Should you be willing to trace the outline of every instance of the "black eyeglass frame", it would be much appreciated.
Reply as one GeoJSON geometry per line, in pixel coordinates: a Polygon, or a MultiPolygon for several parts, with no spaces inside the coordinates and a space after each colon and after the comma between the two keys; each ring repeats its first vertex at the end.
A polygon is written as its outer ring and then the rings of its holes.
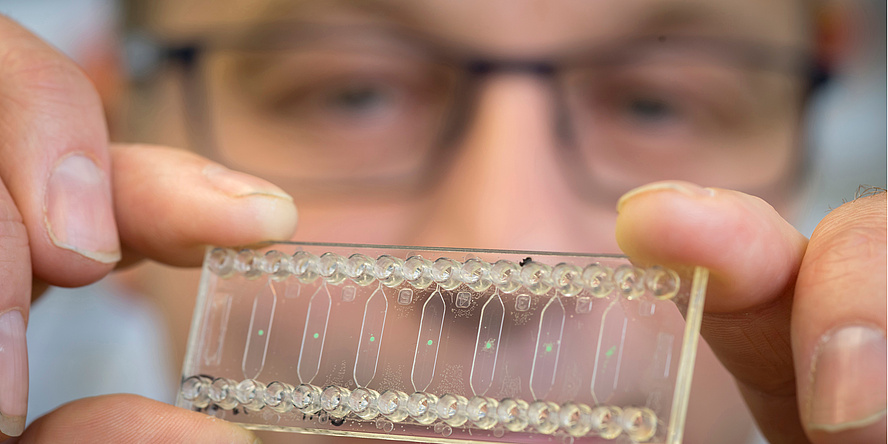
{"type": "MultiPolygon", "coordinates": [[[[272,22],[238,31],[216,33],[185,43],[154,44],[157,62],[169,61],[181,69],[183,76],[183,94],[187,116],[193,122],[188,127],[192,143],[212,156],[218,152],[208,106],[208,98],[196,68],[202,55],[213,50],[261,51],[292,48],[287,45],[268,45],[272,37],[281,35],[306,37],[315,34],[381,32],[419,48],[431,59],[458,69],[460,73],[453,104],[446,116],[437,143],[427,161],[428,165],[446,165],[448,148],[456,145],[473,115],[474,100],[484,79],[504,73],[526,74],[544,79],[551,88],[555,106],[553,128],[564,153],[562,157],[574,188],[583,196],[591,195],[590,190],[602,191],[603,186],[590,181],[588,175],[576,171],[578,151],[563,89],[556,79],[559,74],[570,69],[630,63],[627,49],[651,49],[659,45],[676,45],[711,55],[729,64],[744,68],[786,73],[797,77],[806,84],[805,101],[817,90],[827,83],[830,77],[828,70],[810,51],[734,39],[683,35],[650,35],[616,39],[604,44],[577,44],[550,57],[510,58],[492,57],[461,45],[446,41],[414,29],[399,27],[362,26],[288,21],[272,22]]],[[[338,179],[327,182],[311,179],[302,184],[307,189],[350,189],[367,184],[365,179],[353,185],[338,179]]],[[[421,192],[437,181],[446,168],[423,168],[415,188],[404,191],[421,192]]],[[[373,184],[384,185],[403,182],[403,178],[379,178],[373,184]]],[[[800,170],[802,177],[808,169],[808,156],[802,156],[800,170]]]]}

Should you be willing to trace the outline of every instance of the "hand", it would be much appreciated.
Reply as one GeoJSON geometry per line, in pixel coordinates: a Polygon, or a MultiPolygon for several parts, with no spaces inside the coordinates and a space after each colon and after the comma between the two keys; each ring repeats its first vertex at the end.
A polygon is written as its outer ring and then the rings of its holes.
{"type": "MultiPolygon", "coordinates": [[[[270,239],[289,238],[295,228],[296,210],[289,195],[265,181],[226,169],[188,152],[156,147],[110,146],[100,100],[91,83],[75,64],[4,16],[0,15],[0,440],[23,433],[27,404],[28,371],[25,332],[31,299],[49,285],[78,286],[97,281],[121,263],[130,263],[145,257],[176,265],[198,265],[205,244],[244,245],[270,239]]],[[[22,442],[54,442],[75,440],[89,442],[126,442],[126,437],[158,436],[158,441],[252,442],[251,435],[231,425],[134,396],[113,396],[74,401],[38,421],[22,435],[22,442]]]]}
{"type": "Polygon", "coordinates": [[[636,262],[684,267],[693,264],[707,266],[711,273],[701,333],[735,379],[762,432],[771,442],[862,443],[886,442],[886,236],[886,193],[880,193],[854,200],[832,211],[818,226],[809,242],[764,201],[741,193],[719,189],[706,189],[684,182],[660,182],[629,192],[618,204],[617,239],[622,249],[636,262]]]}

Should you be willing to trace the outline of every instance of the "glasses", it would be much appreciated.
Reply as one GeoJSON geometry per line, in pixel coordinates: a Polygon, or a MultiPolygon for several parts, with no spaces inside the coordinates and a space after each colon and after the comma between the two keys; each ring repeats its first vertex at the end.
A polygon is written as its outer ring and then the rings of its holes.
{"type": "Polygon", "coordinates": [[[388,27],[323,25],[315,23],[287,23],[231,33],[167,51],[185,67],[187,104],[196,142],[212,158],[230,166],[271,180],[296,195],[324,198],[422,192],[445,171],[477,111],[478,98],[490,81],[507,72],[541,78],[552,97],[551,129],[567,177],[582,195],[612,203],[627,190],[655,180],[684,180],[754,192],[773,188],[795,178],[800,159],[797,138],[799,112],[806,91],[820,75],[807,52],[733,40],[673,35],[629,38],[571,48],[545,59],[496,58],[411,31],[388,27]]]}

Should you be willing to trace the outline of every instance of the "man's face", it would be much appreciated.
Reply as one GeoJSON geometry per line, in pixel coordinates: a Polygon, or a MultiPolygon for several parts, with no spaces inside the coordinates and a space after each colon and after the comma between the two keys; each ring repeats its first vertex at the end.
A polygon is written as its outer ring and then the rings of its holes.
{"type": "MultiPolygon", "coordinates": [[[[624,191],[656,180],[677,179],[755,193],[786,211],[802,164],[798,137],[804,79],[785,62],[810,47],[809,17],[802,1],[694,0],[406,2],[375,0],[309,1],[167,0],[153,2],[146,20],[147,29],[172,44],[204,41],[203,49],[190,72],[168,71],[145,104],[151,112],[138,114],[139,141],[187,146],[232,168],[265,177],[292,194],[301,215],[295,240],[608,253],[618,251],[614,238],[617,199],[624,191]]],[[[723,409],[690,408],[689,442],[718,434],[743,439],[750,421],[730,394],[732,383],[704,346],[695,382],[696,396],[717,397],[723,409]]]]}
{"type": "MultiPolygon", "coordinates": [[[[682,1],[640,0],[613,2],[566,1],[414,2],[374,1],[227,1],[226,6],[203,0],[159,1],[148,18],[148,28],[172,42],[209,41],[193,71],[188,113],[204,117],[188,124],[200,136],[184,139],[196,150],[230,166],[270,179],[293,195],[301,212],[297,240],[575,251],[616,252],[613,231],[616,198],[625,191],[655,180],[676,179],[752,192],[782,207],[791,196],[790,187],[798,178],[798,125],[804,79],[772,60],[756,65],[754,55],[777,49],[809,48],[808,20],[801,2],[719,0],[682,1]],[[491,61],[497,67],[485,73],[470,62],[491,61]],[[550,72],[523,62],[543,62],[550,72]]],[[[176,123],[160,121],[174,136],[176,123]]]]}

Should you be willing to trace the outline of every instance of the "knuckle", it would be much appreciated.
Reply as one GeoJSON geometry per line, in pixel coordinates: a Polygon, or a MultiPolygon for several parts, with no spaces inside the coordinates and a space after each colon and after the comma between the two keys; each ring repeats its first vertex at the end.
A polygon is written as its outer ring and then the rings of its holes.
{"type": "Polygon", "coordinates": [[[885,194],[863,197],[847,203],[830,213],[815,230],[805,255],[800,282],[806,287],[861,279],[862,276],[874,276],[873,271],[882,271],[874,275],[884,276],[884,269],[886,265],[888,234],[886,227],[885,194]]]}
{"type": "MultiPolygon", "coordinates": [[[[0,93],[6,100],[0,101],[12,104],[18,108],[29,105],[42,106],[41,99],[45,99],[51,105],[38,108],[43,111],[51,110],[53,106],[63,105],[90,106],[101,106],[98,94],[86,74],[72,61],[35,37],[22,30],[0,39],[0,93]]],[[[5,34],[10,34],[8,29],[5,34]]]]}
{"type": "Polygon", "coordinates": [[[802,289],[831,284],[840,286],[851,281],[858,281],[862,283],[862,275],[874,276],[873,270],[880,270],[884,272],[886,261],[886,246],[883,233],[877,233],[875,229],[857,227],[853,227],[835,234],[828,239],[824,239],[819,242],[812,242],[806,255],[801,273],[800,282],[802,289]]]}
{"type": "MultiPolygon", "coordinates": [[[[866,195],[845,203],[832,211],[819,223],[812,236],[812,240],[827,239],[851,228],[874,229],[872,235],[880,235],[881,239],[885,237],[886,219],[887,212],[886,207],[886,193],[882,192],[876,194],[866,195]]],[[[881,240],[877,236],[874,240],[881,240]]]]}

